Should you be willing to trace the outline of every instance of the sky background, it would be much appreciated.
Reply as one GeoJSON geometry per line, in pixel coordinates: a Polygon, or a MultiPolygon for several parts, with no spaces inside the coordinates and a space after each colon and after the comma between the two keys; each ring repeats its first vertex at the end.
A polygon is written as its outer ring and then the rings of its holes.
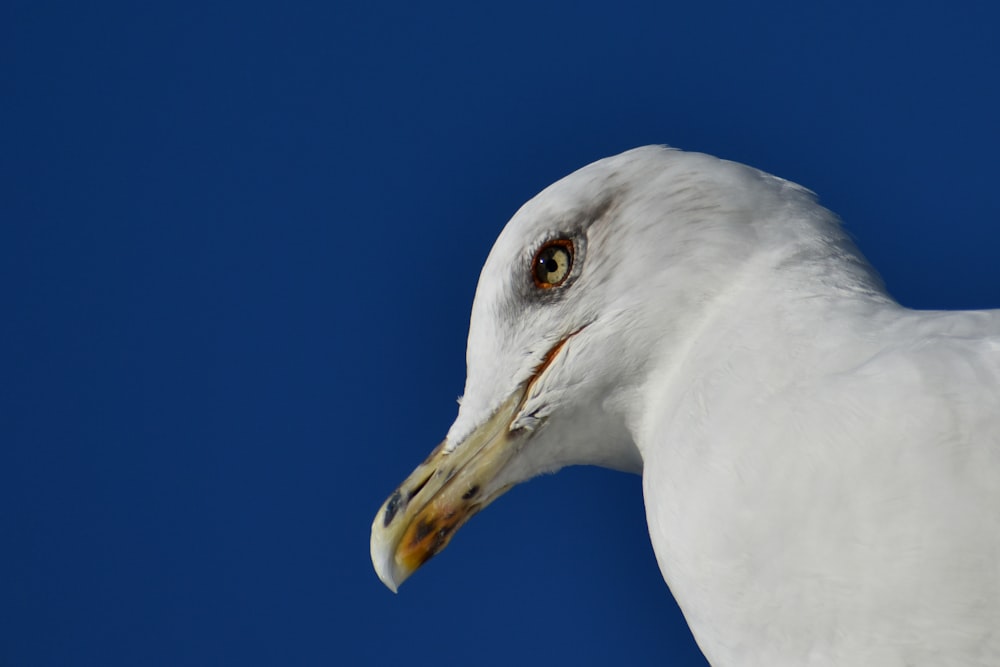
{"type": "Polygon", "coordinates": [[[812,188],[839,215],[904,305],[925,308],[1000,307],[1000,199],[997,3],[748,2],[472,3],[56,2],[9,0],[0,6],[0,414],[0,667],[90,665],[704,665],[660,574],[646,534],[639,477],[579,467],[517,487],[461,530],[450,546],[393,595],[377,580],[369,561],[369,525],[381,502],[446,433],[463,387],[465,335],[479,269],[503,223],[538,190],[588,162],[638,145],[661,142],[748,163],[812,188]]]}

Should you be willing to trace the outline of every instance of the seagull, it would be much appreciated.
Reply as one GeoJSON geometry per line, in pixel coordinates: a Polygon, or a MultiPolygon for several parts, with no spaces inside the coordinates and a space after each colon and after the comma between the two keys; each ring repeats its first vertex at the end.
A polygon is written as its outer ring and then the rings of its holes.
{"type": "Polygon", "coordinates": [[[916,311],[898,305],[832,213],[803,187],[733,161],[649,145],[595,162],[551,185],[523,206],[502,230],[482,270],[472,309],[467,350],[467,379],[458,415],[444,440],[384,502],[372,525],[371,554],[378,577],[393,591],[428,559],[442,550],[463,523],[519,482],[572,465],[595,465],[641,474],[648,529],[659,567],[707,660],[717,666],[879,665],[1000,665],[1000,311],[916,311]]]}

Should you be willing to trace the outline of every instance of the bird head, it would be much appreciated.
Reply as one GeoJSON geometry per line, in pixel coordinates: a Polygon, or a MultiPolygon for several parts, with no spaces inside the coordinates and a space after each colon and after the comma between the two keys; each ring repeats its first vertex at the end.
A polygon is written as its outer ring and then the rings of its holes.
{"type": "MultiPolygon", "coordinates": [[[[755,253],[759,232],[753,221],[767,212],[775,189],[796,187],[746,167],[704,155],[646,146],[593,163],[547,188],[515,213],[496,242],[482,270],[472,310],[467,352],[467,380],[458,415],[444,440],[389,497],[374,519],[371,541],[372,561],[381,580],[393,591],[422,564],[445,547],[460,525],[517,483],[568,465],[591,464],[635,472],[642,471],[642,455],[635,439],[646,410],[644,390],[649,373],[684,348],[717,296],[738,280],[740,266],[755,253]]],[[[799,198],[811,200],[806,191],[798,189],[799,198]]]]}

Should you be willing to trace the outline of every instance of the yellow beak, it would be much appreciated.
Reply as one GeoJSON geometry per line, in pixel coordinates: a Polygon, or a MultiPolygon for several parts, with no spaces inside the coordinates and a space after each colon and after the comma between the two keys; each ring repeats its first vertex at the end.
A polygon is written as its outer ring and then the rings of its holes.
{"type": "Polygon", "coordinates": [[[376,572],[384,584],[393,591],[425,562],[445,548],[455,531],[470,518],[506,491],[509,485],[497,485],[496,477],[517,450],[509,429],[525,394],[525,386],[511,395],[491,417],[462,442],[449,449],[447,441],[443,442],[413,472],[386,501],[374,519],[371,536],[371,556],[376,572]]]}
{"type": "Polygon", "coordinates": [[[371,532],[371,556],[376,572],[383,583],[393,591],[425,562],[445,548],[456,530],[470,518],[501,495],[516,482],[506,481],[501,473],[528,437],[511,430],[511,425],[538,380],[542,377],[570,339],[584,329],[584,325],[563,338],[550,348],[529,379],[510,395],[489,418],[461,442],[453,445],[443,441],[386,501],[376,515],[371,532]]]}

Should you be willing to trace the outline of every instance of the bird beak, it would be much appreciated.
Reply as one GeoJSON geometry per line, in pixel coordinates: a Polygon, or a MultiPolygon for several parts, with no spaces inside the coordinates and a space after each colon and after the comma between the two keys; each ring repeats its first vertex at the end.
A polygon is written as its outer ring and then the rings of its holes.
{"type": "Polygon", "coordinates": [[[461,442],[453,445],[446,440],[440,444],[386,501],[376,515],[371,532],[371,556],[376,572],[383,583],[393,591],[426,561],[444,549],[458,528],[515,484],[516,480],[501,473],[527,439],[527,435],[511,430],[511,425],[538,381],[546,372],[571,338],[586,328],[585,324],[560,340],[550,348],[529,379],[515,390],[490,417],[461,442]]]}
{"type": "Polygon", "coordinates": [[[517,451],[517,436],[510,432],[510,425],[520,406],[527,387],[523,386],[509,397],[491,417],[460,443],[452,447],[445,440],[413,472],[386,501],[374,519],[371,536],[371,556],[376,572],[383,583],[393,591],[425,562],[445,548],[455,531],[470,518],[506,491],[511,486],[498,481],[498,474],[517,451]]]}

